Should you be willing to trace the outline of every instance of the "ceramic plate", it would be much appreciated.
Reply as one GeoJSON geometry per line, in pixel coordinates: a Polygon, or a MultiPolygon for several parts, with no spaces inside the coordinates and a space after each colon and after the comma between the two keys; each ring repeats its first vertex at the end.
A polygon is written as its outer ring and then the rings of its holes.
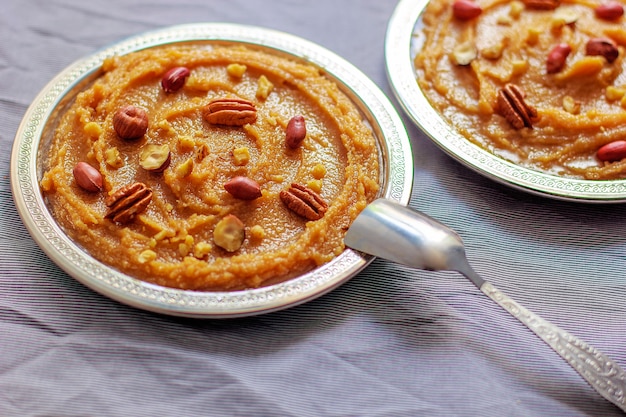
{"type": "Polygon", "coordinates": [[[428,0],[400,0],[388,24],[385,45],[385,54],[387,73],[392,88],[402,107],[412,120],[444,151],[473,170],[490,178],[515,188],[548,197],[566,200],[601,203],[618,202],[626,202],[626,180],[596,181],[566,178],[544,173],[519,166],[494,155],[473,144],[461,135],[431,106],[418,85],[414,59],[423,41],[423,36],[420,29],[421,15],[427,4],[428,0]]]}
{"type": "Polygon", "coordinates": [[[29,107],[17,132],[11,156],[11,181],[15,203],[25,225],[36,242],[53,261],[74,278],[95,291],[123,303],[147,310],[171,315],[206,318],[233,317],[265,313],[296,305],[320,296],[342,284],[363,269],[373,258],[348,249],[330,262],[308,273],[280,284],[250,290],[227,292],[186,291],[162,287],[144,282],[126,275],[94,259],[69,239],[55,222],[47,208],[39,187],[42,171],[41,156],[51,139],[51,127],[58,118],[58,111],[81,90],[98,76],[100,66],[105,58],[165,44],[194,41],[247,44],[276,53],[287,54],[322,68],[354,102],[370,125],[378,142],[381,166],[381,196],[407,204],[410,196],[413,172],[412,156],[408,137],[399,115],[386,97],[371,80],[345,60],[324,48],[292,35],[262,28],[229,24],[211,23],[175,26],[139,35],[110,46],[72,64],[50,81],[29,107]]]}

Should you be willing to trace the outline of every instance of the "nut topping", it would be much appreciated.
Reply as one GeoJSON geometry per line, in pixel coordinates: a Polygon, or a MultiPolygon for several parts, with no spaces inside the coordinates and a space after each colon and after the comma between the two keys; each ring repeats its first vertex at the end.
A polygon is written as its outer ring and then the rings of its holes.
{"type": "Polygon", "coordinates": [[[463,66],[469,65],[473,60],[477,58],[478,53],[474,44],[468,41],[456,45],[453,51],[451,56],[452,60],[456,65],[463,66]]]}
{"type": "Polygon", "coordinates": [[[457,19],[462,20],[470,20],[478,16],[482,13],[482,8],[477,4],[470,0],[457,0],[452,4],[453,14],[457,19]]]}
{"type": "Polygon", "coordinates": [[[572,49],[570,45],[566,43],[562,43],[557,45],[552,48],[548,56],[546,64],[547,74],[556,73],[562,70],[565,64],[566,60],[572,49]]]}
{"type": "Polygon", "coordinates": [[[306,136],[306,126],[304,117],[301,115],[297,115],[292,117],[288,123],[286,130],[286,143],[289,148],[294,149],[298,148],[306,136]]]}
{"type": "Polygon", "coordinates": [[[145,170],[158,173],[158,172],[162,172],[169,166],[171,159],[171,154],[169,146],[166,144],[163,145],[149,144],[142,149],[139,159],[139,165],[145,170]]]}
{"type": "Polygon", "coordinates": [[[552,10],[557,8],[560,4],[560,0],[523,0],[526,7],[530,9],[543,10],[552,10]]]}
{"type": "Polygon", "coordinates": [[[611,0],[596,7],[595,9],[595,13],[598,18],[606,20],[616,20],[620,18],[624,13],[624,8],[622,4],[618,1],[611,0]]]}
{"type": "Polygon", "coordinates": [[[513,84],[506,84],[504,88],[499,91],[497,97],[497,101],[499,113],[516,129],[521,129],[524,127],[532,128],[532,123],[538,116],[536,109],[532,106],[526,103],[523,91],[517,86],[513,84]]]}
{"type": "Polygon", "coordinates": [[[232,126],[241,126],[255,122],[257,117],[257,112],[253,103],[247,100],[236,98],[221,98],[212,100],[203,108],[203,116],[209,123],[232,126]]]}
{"type": "Polygon", "coordinates": [[[617,140],[606,144],[599,148],[597,152],[597,156],[600,161],[606,162],[610,162],[619,161],[626,158],[626,141],[622,140],[617,140]]]}
{"type": "Polygon", "coordinates": [[[190,74],[190,70],[185,67],[174,67],[166,72],[161,81],[162,89],[167,93],[173,93],[181,89],[184,85],[187,78],[190,74]]]}
{"type": "Polygon", "coordinates": [[[328,204],[315,192],[309,188],[296,183],[292,183],[290,189],[280,191],[279,197],[282,201],[291,211],[308,220],[317,220],[323,217],[328,208],[328,204]]]}
{"type": "Polygon", "coordinates": [[[615,42],[608,38],[593,38],[588,41],[586,45],[586,55],[595,56],[602,56],[610,63],[614,62],[619,55],[619,51],[615,42]]]}
{"type": "Polygon", "coordinates": [[[106,199],[105,204],[109,207],[109,211],[104,218],[113,220],[115,222],[124,224],[133,220],[136,215],[144,211],[150,203],[153,191],[144,184],[138,182],[133,184],[127,185],[122,187],[117,190],[106,199]]]}
{"type": "Polygon", "coordinates": [[[259,184],[254,180],[244,176],[236,176],[224,184],[224,187],[229,194],[238,199],[245,200],[253,200],[258,198],[262,196],[262,193],[259,184]]]}
{"type": "Polygon", "coordinates": [[[239,218],[232,214],[228,214],[217,223],[213,233],[214,243],[228,252],[234,252],[240,249],[245,239],[245,227],[243,223],[239,218]]]}
{"type": "Polygon", "coordinates": [[[113,120],[113,127],[121,139],[134,139],[142,137],[147,132],[148,126],[148,119],[146,111],[144,109],[131,105],[126,105],[118,110],[114,115],[113,120]]]}
{"type": "Polygon", "coordinates": [[[73,170],[73,174],[76,182],[79,187],[86,191],[91,192],[97,192],[102,190],[103,186],[103,179],[101,173],[95,168],[89,164],[85,162],[80,162],[76,164],[73,170]]]}

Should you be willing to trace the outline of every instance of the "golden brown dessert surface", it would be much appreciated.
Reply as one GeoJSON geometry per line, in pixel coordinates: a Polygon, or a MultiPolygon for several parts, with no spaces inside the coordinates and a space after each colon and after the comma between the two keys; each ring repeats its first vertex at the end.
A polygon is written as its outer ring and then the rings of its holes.
{"type": "Polygon", "coordinates": [[[624,71],[624,47],[626,43],[626,32],[619,2],[606,4],[591,0],[532,0],[522,1],[483,0],[455,2],[448,0],[431,0],[423,13],[424,44],[415,59],[419,85],[433,106],[468,140],[503,158],[525,167],[570,178],[611,179],[626,178],[626,144],[617,142],[626,138],[626,75],[624,71]],[[498,97],[508,84],[519,87],[531,112],[511,110],[510,100],[498,97]],[[618,147],[622,155],[604,157],[610,152],[597,152],[610,142],[613,150],[618,147]],[[528,116],[528,123],[521,122],[517,116],[528,116]],[[606,46],[603,42],[608,42],[612,51],[602,50],[606,46]]]}
{"type": "MultiPolygon", "coordinates": [[[[159,47],[105,60],[102,77],[78,96],[57,127],[41,184],[53,216],[68,234],[97,259],[135,277],[164,286],[201,290],[224,290],[248,288],[288,279],[329,261],[344,251],[343,234],[356,215],[377,194],[379,185],[378,151],[373,134],[352,102],[318,68],[260,50],[235,46],[196,43],[159,47]],[[290,209],[278,196],[294,183],[316,193],[328,207],[319,220],[308,220],[290,209]],[[119,109],[129,105],[145,110],[149,122],[146,133],[136,139],[122,139],[114,126],[114,116],[119,109]],[[301,138],[303,127],[290,128],[299,142],[295,148],[286,145],[286,131],[291,118],[303,115],[307,137],[301,138]],[[75,179],[72,171],[81,161],[89,164],[102,174],[102,187],[94,183],[97,172],[81,167],[82,188],[75,179]],[[139,212],[131,217],[123,204],[130,202],[139,212]],[[160,83],[167,77],[167,89],[160,83]],[[223,112],[234,107],[237,113],[223,112]],[[185,76],[182,88],[178,78],[185,76]],[[217,116],[209,113],[222,110],[217,116]]],[[[127,122],[137,114],[127,109],[117,117],[127,119],[122,130],[142,133],[140,124],[127,122]]]]}

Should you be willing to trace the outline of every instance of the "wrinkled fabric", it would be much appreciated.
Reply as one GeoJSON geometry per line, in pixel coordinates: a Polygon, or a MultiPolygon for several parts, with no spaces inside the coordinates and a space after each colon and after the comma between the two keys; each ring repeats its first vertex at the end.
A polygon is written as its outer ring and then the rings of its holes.
{"type": "Polygon", "coordinates": [[[417,271],[377,259],[366,270],[326,296],[290,309],[250,318],[203,320],[168,317],[128,307],[97,294],[71,278],[45,256],[22,225],[11,196],[9,161],[14,135],[29,104],[46,83],[74,61],[126,37],[175,24],[197,22],[233,22],[281,30],[313,41],[344,57],[371,78],[388,95],[402,116],[412,142],[415,165],[414,187],[411,205],[454,228],[464,239],[470,261],[480,274],[526,307],[608,354],[626,368],[626,227],[624,205],[593,205],[550,200],[512,189],[476,174],[445,154],[402,114],[385,75],[384,40],[387,22],[397,2],[389,0],[267,0],[186,0],[178,2],[159,0],[4,0],[0,12],[0,407],[0,417],[137,416],[409,417],[420,416],[622,416],[544,343],[457,273],[417,271]]]}

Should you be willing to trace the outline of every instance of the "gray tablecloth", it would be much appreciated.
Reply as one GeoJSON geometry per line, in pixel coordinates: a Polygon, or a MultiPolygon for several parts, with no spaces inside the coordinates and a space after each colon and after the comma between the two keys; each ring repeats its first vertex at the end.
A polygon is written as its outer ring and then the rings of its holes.
{"type": "MultiPolygon", "coordinates": [[[[235,0],[3,0],[0,16],[0,417],[50,416],[470,416],[618,416],[621,412],[602,398],[542,341],[456,273],[415,271],[379,259],[339,289],[304,305],[263,316],[224,320],[196,320],[163,316],[121,305],[82,286],[52,263],[29,236],[14,206],[10,186],[9,158],[15,133],[29,103],[52,77],[77,59],[128,36],[171,25],[192,22],[234,22],[282,30],[315,41],[356,65],[391,97],[384,66],[384,37],[388,20],[397,2],[390,0],[273,0],[269,1],[235,0]]],[[[479,273],[525,306],[601,350],[626,368],[626,213],[623,205],[592,205],[549,200],[504,187],[464,167],[438,149],[403,115],[414,148],[415,176],[411,205],[451,226],[463,236],[470,261],[479,273]]]]}

